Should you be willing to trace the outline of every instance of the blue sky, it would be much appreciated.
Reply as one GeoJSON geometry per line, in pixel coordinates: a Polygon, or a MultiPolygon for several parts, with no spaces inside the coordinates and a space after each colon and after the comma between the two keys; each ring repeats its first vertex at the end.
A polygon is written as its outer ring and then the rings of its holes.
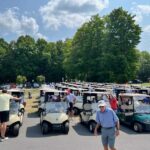
{"type": "Polygon", "coordinates": [[[64,40],[67,38],[72,38],[77,30],[84,22],[89,20],[92,15],[99,14],[103,16],[110,13],[112,10],[121,6],[125,10],[130,11],[128,12],[136,15],[135,19],[137,23],[141,26],[143,31],[141,35],[141,41],[137,47],[138,49],[142,50],[146,50],[150,52],[150,0],[0,0],[0,37],[4,38],[8,43],[12,40],[16,40],[20,35],[26,35],[26,34],[30,35],[36,39],[40,38],[44,38],[48,41],[53,41],[64,40]]]}

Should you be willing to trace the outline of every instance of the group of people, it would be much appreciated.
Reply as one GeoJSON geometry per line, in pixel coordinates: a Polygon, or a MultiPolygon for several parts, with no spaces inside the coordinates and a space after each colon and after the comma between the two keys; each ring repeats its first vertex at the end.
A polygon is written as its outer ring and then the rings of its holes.
{"type": "MultiPolygon", "coordinates": [[[[120,125],[119,124],[119,120],[115,112],[117,111],[117,99],[111,95],[108,96],[108,97],[111,108],[106,106],[106,104],[105,100],[100,100],[102,101],[98,102],[99,111],[97,111],[96,116],[96,120],[97,124],[94,131],[95,136],[99,135],[97,133],[98,128],[101,126],[101,137],[104,150],[108,150],[108,146],[109,146],[111,150],[116,150],[114,146],[115,144],[115,139],[119,134],[120,125]]],[[[1,137],[0,141],[3,141],[9,138],[7,136],[6,138],[6,133],[7,123],[9,120],[9,111],[10,101],[11,99],[20,100],[20,98],[14,97],[6,92],[8,91],[6,90],[2,90],[2,94],[0,94],[0,131],[1,137]]],[[[76,100],[76,96],[73,93],[72,94],[70,89],[68,89],[66,98],[68,102],[68,114],[72,119],[73,115],[73,106],[76,100]]]]}
{"type": "MultiPolygon", "coordinates": [[[[119,119],[116,114],[117,110],[117,98],[115,96],[111,95],[105,95],[109,101],[110,107],[107,107],[107,105],[105,101],[105,98],[99,102],[98,101],[98,106],[100,109],[96,114],[96,120],[97,124],[94,131],[94,135],[96,136],[98,135],[97,132],[98,129],[101,125],[101,138],[104,149],[104,150],[108,150],[108,145],[111,150],[116,150],[115,145],[115,139],[119,134],[120,125],[119,123],[119,119]]],[[[69,116],[72,117],[73,117],[73,104],[75,103],[76,99],[75,95],[71,93],[71,92],[68,88],[67,93],[67,99],[69,106],[68,108],[69,112],[69,116]]]]}
{"type": "Polygon", "coordinates": [[[0,141],[3,142],[3,141],[8,139],[8,137],[6,137],[7,122],[9,121],[9,117],[10,105],[10,101],[11,99],[16,100],[20,100],[20,98],[14,97],[6,92],[8,91],[4,89],[2,90],[2,94],[0,94],[0,133],[1,137],[0,141]]]}

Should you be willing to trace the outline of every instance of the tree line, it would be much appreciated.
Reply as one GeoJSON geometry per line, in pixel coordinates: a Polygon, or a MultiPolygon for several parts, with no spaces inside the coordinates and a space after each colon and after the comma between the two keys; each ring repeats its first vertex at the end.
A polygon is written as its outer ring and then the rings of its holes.
{"type": "Polygon", "coordinates": [[[101,17],[97,15],[92,16],[90,20],[86,22],[79,28],[75,34],[72,39],[66,39],[65,41],[49,42],[43,39],[39,39],[35,41],[35,39],[28,35],[24,36],[20,36],[16,41],[7,42],[2,38],[0,38],[0,83],[9,82],[15,82],[18,75],[26,77],[28,81],[34,80],[40,75],[44,76],[47,82],[58,82],[64,80],[69,80],[71,79],[84,81],[103,82],[113,82],[124,83],[135,78],[139,78],[145,81],[150,77],[150,53],[145,51],[142,52],[136,48],[136,47],[140,41],[140,35],[142,31],[140,26],[135,22],[134,18],[135,16],[126,11],[121,8],[117,8],[119,9],[114,9],[111,13],[105,16],[101,17]]]}

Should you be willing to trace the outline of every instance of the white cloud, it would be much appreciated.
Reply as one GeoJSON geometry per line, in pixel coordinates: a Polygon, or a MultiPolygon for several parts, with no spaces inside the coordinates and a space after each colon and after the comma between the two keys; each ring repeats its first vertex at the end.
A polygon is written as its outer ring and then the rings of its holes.
{"type": "Polygon", "coordinates": [[[3,35],[16,34],[18,36],[27,34],[32,36],[35,37],[38,35],[38,36],[42,37],[42,34],[37,32],[39,32],[39,26],[36,21],[33,17],[29,17],[25,16],[24,15],[20,16],[18,10],[20,9],[15,7],[16,8],[11,8],[2,13],[0,13],[0,34],[3,35]]]}
{"type": "Polygon", "coordinates": [[[47,40],[48,40],[48,38],[40,33],[36,33],[35,35],[36,39],[40,38],[41,40],[41,38],[47,40]]]}
{"type": "Polygon", "coordinates": [[[39,28],[38,24],[37,24],[35,19],[31,17],[30,18],[25,16],[22,16],[21,18],[20,25],[21,23],[21,28],[22,32],[26,33],[27,34],[32,34],[30,33],[35,34],[38,32],[39,28]]]}
{"type": "Polygon", "coordinates": [[[137,6],[139,10],[140,10],[142,14],[145,14],[149,15],[150,13],[150,5],[139,5],[137,6]]]}
{"type": "Polygon", "coordinates": [[[149,33],[150,33],[150,25],[149,25],[145,27],[144,27],[143,31],[149,33]]]}
{"type": "Polygon", "coordinates": [[[46,5],[42,6],[39,10],[42,16],[44,24],[47,26],[45,27],[51,27],[55,29],[57,29],[62,26],[69,27],[67,28],[72,28],[80,26],[80,25],[91,17],[91,15],[97,14],[100,11],[108,6],[109,2],[109,0],[50,0],[46,5]]]}
{"type": "Polygon", "coordinates": [[[138,23],[142,22],[144,15],[150,15],[150,5],[136,5],[130,9],[132,10],[132,13],[136,15],[135,19],[138,23]]]}

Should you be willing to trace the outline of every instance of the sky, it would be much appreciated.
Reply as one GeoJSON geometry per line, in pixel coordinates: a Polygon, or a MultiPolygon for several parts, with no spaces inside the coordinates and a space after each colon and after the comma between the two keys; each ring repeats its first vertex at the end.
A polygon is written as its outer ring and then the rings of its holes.
{"type": "Polygon", "coordinates": [[[142,51],[145,50],[150,52],[150,0],[0,0],[0,38],[2,38],[6,41],[9,42],[13,40],[17,40],[18,37],[22,35],[29,35],[36,39],[43,38],[49,42],[50,41],[55,42],[53,41],[64,40],[67,38],[72,38],[75,34],[78,28],[80,28],[82,24],[90,19],[92,15],[98,14],[102,17],[111,13],[113,9],[121,7],[125,10],[134,15],[136,15],[134,19],[135,19],[137,24],[142,28],[141,41],[137,46],[138,49],[142,51]]]}

